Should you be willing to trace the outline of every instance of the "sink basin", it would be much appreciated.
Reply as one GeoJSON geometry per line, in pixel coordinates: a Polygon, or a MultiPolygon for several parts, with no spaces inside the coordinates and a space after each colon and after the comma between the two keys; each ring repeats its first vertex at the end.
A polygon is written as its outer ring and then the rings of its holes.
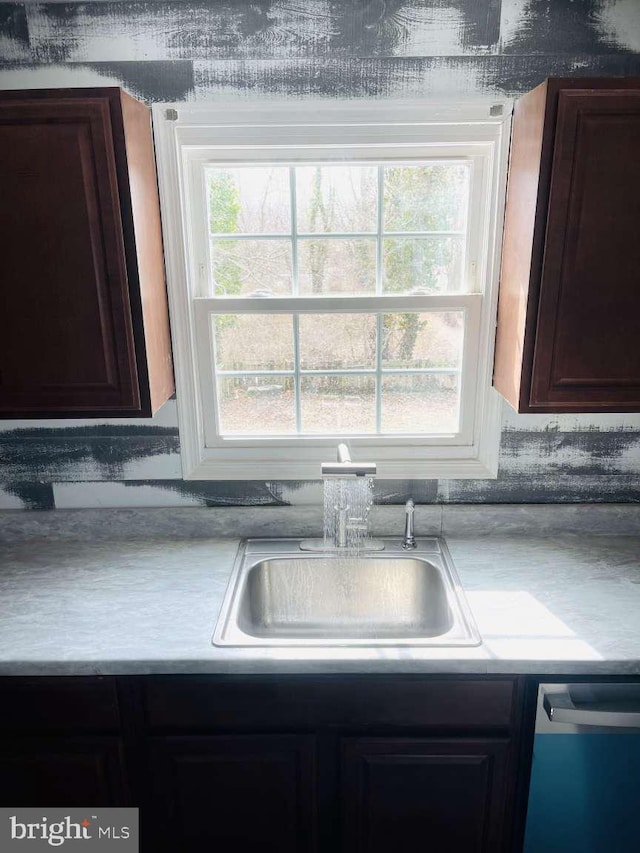
{"type": "Polygon", "coordinates": [[[397,540],[384,540],[385,550],[356,558],[326,553],[301,553],[298,540],[247,540],[240,547],[213,639],[215,645],[252,646],[274,646],[427,645],[440,646],[479,645],[480,639],[443,539],[418,540],[418,549],[405,553],[397,540]]]}

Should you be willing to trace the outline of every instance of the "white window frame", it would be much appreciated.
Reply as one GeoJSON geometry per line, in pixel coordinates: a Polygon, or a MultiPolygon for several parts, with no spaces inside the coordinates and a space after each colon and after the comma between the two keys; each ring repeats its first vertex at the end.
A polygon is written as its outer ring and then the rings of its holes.
{"type": "Polygon", "coordinates": [[[337,440],[347,439],[354,457],[377,462],[380,478],[484,478],[497,476],[501,418],[501,399],[491,386],[500,252],[512,102],[451,104],[391,102],[307,102],[294,104],[156,104],[153,112],[176,381],[183,475],[187,479],[318,479],[320,463],[333,457],[337,440]],[[277,297],[265,298],[213,297],[209,295],[209,247],[204,228],[193,227],[193,222],[207,221],[203,173],[204,163],[274,162],[274,154],[285,163],[341,159],[346,154],[371,163],[454,155],[473,158],[476,192],[471,193],[472,215],[482,226],[470,233],[466,272],[470,292],[420,296],[321,297],[277,297]],[[240,310],[261,313],[273,310],[285,313],[344,311],[349,312],[463,310],[465,315],[461,432],[455,436],[348,436],[218,437],[214,418],[203,413],[216,413],[210,315],[240,310]]]}

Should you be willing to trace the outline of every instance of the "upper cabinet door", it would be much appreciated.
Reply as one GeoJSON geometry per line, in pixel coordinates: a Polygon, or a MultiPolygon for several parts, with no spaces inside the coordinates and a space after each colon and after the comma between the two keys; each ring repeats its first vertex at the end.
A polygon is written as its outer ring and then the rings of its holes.
{"type": "Polygon", "coordinates": [[[3,263],[0,290],[0,412],[6,417],[121,415],[148,415],[173,392],[157,198],[143,208],[135,194],[156,192],[148,109],[117,90],[54,91],[0,94],[0,254],[3,263]],[[151,384],[158,379],[157,365],[149,362],[148,339],[157,347],[157,333],[163,342],[161,389],[152,403],[151,384]],[[142,303],[145,288],[155,315],[156,335],[148,323],[142,303]],[[158,223],[156,246],[136,238],[153,230],[154,216],[158,223]],[[137,224],[134,217],[149,213],[152,221],[137,224]],[[146,272],[150,281],[140,279],[146,272]]]}
{"type": "Polygon", "coordinates": [[[640,91],[575,91],[560,91],[549,207],[530,401],[535,405],[583,403],[604,408],[620,405],[640,406],[640,91]]]}
{"type": "Polygon", "coordinates": [[[640,156],[640,81],[552,80],[523,98],[522,109],[516,109],[505,232],[494,385],[519,412],[618,412],[640,411],[640,156]]]}

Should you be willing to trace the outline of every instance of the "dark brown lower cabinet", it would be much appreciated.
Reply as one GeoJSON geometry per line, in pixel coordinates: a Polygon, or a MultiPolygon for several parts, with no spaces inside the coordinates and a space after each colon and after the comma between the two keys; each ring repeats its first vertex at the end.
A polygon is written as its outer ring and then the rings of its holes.
{"type": "Polygon", "coordinates": [[[141,853],[432,853],[520,853],[516,830],[520,813],[517,777],[526,778],[529,758],[523,756],[525,717],[532,732],[535,692],[530,704],[524,678],[436,676],[218,676],[102,677],[98,678],[0,678],[0,806],[136,806],[140,808],[141,853]]]}
{"type": "Polygon", "coordinates": [[[324,737],[325,750],[316,758],[315,737],[302,735],[235,736],[154,738],[150,746],[150,766],[153,791],[149,825],[152,840],[148,850],[192,852],[227,848],[239,853],[310,853],[322,850],[347,853],[413,853],[417,848],[447,853],[495,853],[504,849],[504,834],[507,824],[507,784],[510,750],[509,739],[376,737],[324,737]],[[334,777],[333,789],[324,791],[323,809],[316,810],[319,779],[334,777]]]}
{"type": "Polygon", "coordinates": [[[342,797],[344,844],[344,853],[414,853],[419,850],[441,853],[492,853],[503,849],[503,830],[505,826],[505,791],[508,768],[509,741],[500,739],[350,738],[342,743],[342,797]]]}
{"type": "Polygon", "coordinates": [[[91,737],[45,738],[29,737],[0,741],[0,804],[4,807],[69,807],[129,805],[121,739],[114,737],[91,737]]]}
{"type": "Polygon", "coordinates": [[[149,747],[155,804],[152,850],[197,853],[208,850],[228,850],[234,853],[306,853],[315,850],[315,739],[311,736],[283,735],[156,738],[149,747]]]}

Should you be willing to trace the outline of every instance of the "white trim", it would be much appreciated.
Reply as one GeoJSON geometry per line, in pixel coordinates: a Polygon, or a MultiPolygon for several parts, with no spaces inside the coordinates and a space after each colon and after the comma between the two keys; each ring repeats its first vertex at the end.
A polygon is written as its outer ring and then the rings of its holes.
{"type": "MultiPolygon", "coordinates": [[[[316,480],[320,478],[320,464],[334,458],[331,450],[335,450],[335,440],[327,443],[323,453],[306,453],[304,462],[289,458],[279,460],[273,453],[267,457],[249,457],[247,453],[235,456],[227,451],[218,453],[207,451],[198,466],[187,479],[202,480],[316,480]]],[[[495,472],[475,456],[469,459],[448,457],[442,460],[432,457],[427,460],[415,459],[415,454],[410,458],[406,456],[394,459],[382,459],[383,448],[371,447],[369,451],[370,457],[359,457],[366,461],[376,461],[378,479],[476,479],[495,478],[495,472]]]]}
{"type": "Polygon", "coordinates": [[[201,466],[204,435],[201,423],[201,403],[196,382],[197,377],[192,325],[192,315],[187,278],[188,256],[183,208],[180,202],[183,191],[183,185],[177,139],[171,131],[171,125],[158,105],[152,107],[154,141],[156,150],[159,191],[161,207],[165,265],[171,328],[174,372],[177,396],[182,470],[184,479],[190,479],[201,466]]]}
{"type": "Polygon", "coordinates": [[[473,304],[481,305],[482,297],[475,293],[439,293],[435,294],[403,295],[399,294],[350,296],[300,296],[284,297],[276,296],[267,298],[257,297],[195,297],[194,302],[196,310],[212,314],[243,313],[335,313],[366,313],[379,312],[383,313],[464,310],[473,304]]]}
{"type": "Polygon", "coordinates": [[[223,102],[169,103],[153,105],[154,121],[164,117],[165,110],[170,109],[177,115],[176,126],[209,127],[307,126],[335,124],[341,126],[378,125],[389,122],[411,126],[442,124],[449,126],[474,124],[494,126],[507,120],[512,113],[513,101],[506,99],[470,99],[458,102],[442,98],[430,100],[345,100],[335,99],[319,101],[259,101],[236,103],[223,102]],[[497,115],[491,115],[497,109],[502,111],[497,115]]]}
{"type": "MultiPolygon", "coordinates": [[[[208,257],[208,247],[199,247],[184,213],[203,188],[194,181],[195,165],[223,158],[273,160],[273,143],[279,146],[281,160],[336,159],[335,151],[349,149],[350,156],[380,160],[439,155],[446,137],[448,153],[456,144],[458,156],[476,156],[490,166],[479,174],[486,191],[471,198],[485,197],[484,234],[474,234],[475,245],[468,250],[479,272],[484,270],[485,294],[482,300],[478,340],[467,342],[479,355],[470,361],[477,372],[475,386],[482,391],[465,399],[474,411],[475,432],[457,445],[434,444],[438,439],[404,435],[382,443],[379,435],[348,438],[356,459],[367,455],[377,463],[380,478],[441,478],[496,477],[497,471],[502,402],[491,386],[500,244],[505,192],[511,104],[502,102],[503,116],[490,117],[488,103],[460,104],[325,102],[312,104],[154,105],[153,110],[171,319],[183,472],[186,479],[318,479],[320,465],[335,448],[335,437],[293,436],[258,446],[249,440],[221,441],[217,447],[206,447],[203,410],[215,403],[197,380],[203,362],[197,358],[196,337],[201,338],[210,303],[199,258],[208,257]],[[167,107],[177,111],[177,121],[164,117],[167,107]],[[191,163],[189,181],[182,178],[185,162],[191,163]],[[285,127],[287,145],[281,145],[285,127]]],[[[442,294],[442,307],[450,307],[457,296],[469,300],[469,294],[442,294]]],[[[355,310],[347,308],[349,297],[340,297],[340,310],[355,310]]],[[[440,297],[428,296],[428,306],[432,311],[440,297]]],[[[298,298],[285,300],[300,310],[298,298]]],[[[214,306],[219,313],[222,300],[217,296],[214,306]]],[[[470,284],[479,288],[479,275],[470,284]]],[[[248,309],[246,298],[242,300],[243,311],[248,309]]],[[[359,310],[363,310],[362,297],[358,297],[359,310]]]]}

